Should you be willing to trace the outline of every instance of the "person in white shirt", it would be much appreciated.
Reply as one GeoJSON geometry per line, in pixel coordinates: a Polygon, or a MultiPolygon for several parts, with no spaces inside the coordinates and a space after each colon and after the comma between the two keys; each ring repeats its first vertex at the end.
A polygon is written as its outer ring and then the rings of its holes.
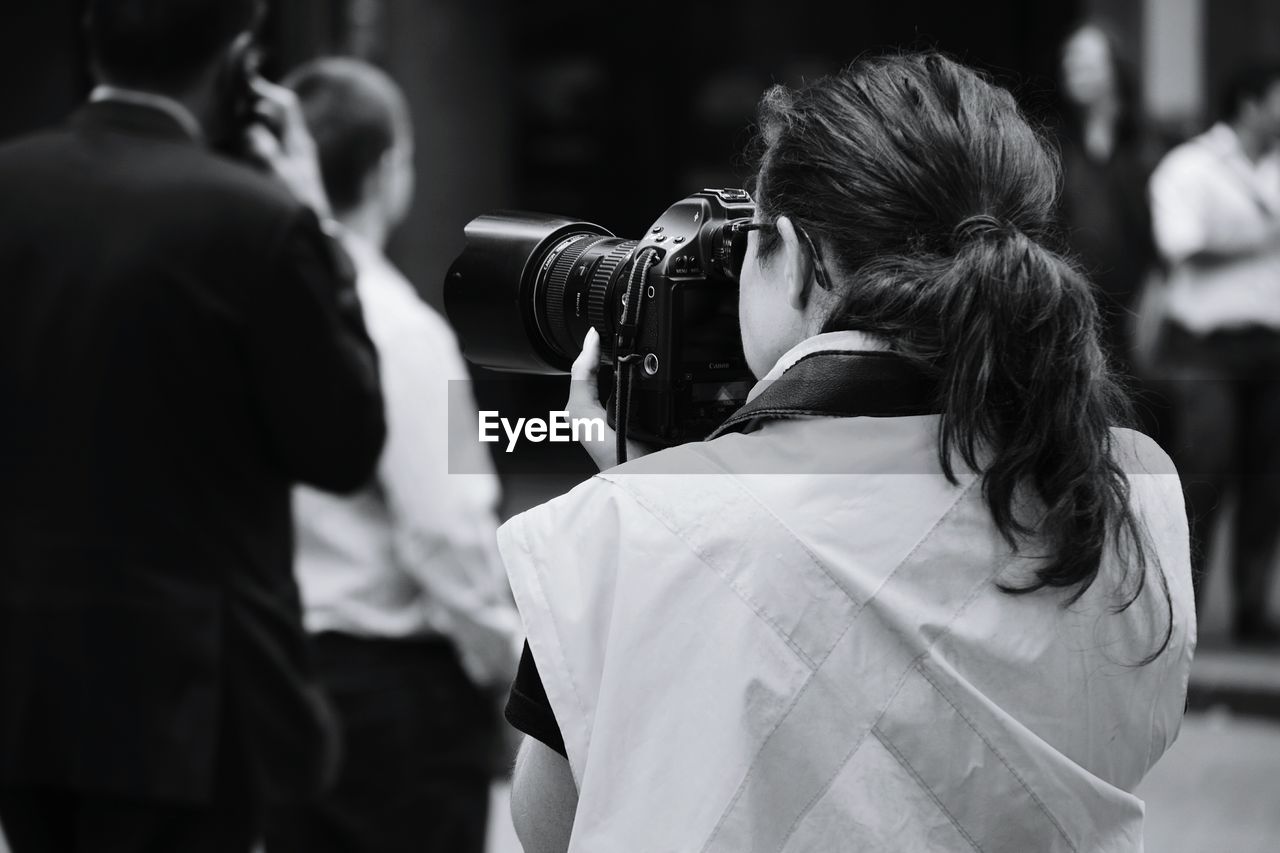
{"type": "Polygon", "coordinates": [[[1202,604],[1208,539],[1228,492],[1235,491],[1238,502],[1233,541],[1234,635],[1242,643],[1276,644],[1280,630],[1267,616],[1266,606],[1280,527],[1280,79],[1280,66],[1250,68],[1237,75],[1224,98],[1223,121],[1169,153],[1153,174],[1150,185],[1154,234],[1159,253],[1168,267],[1167,318],[1163,355],[1176,380],[1176,457],[1186,487],[1196,565],[1197,598],[1202,604]]]}
{"type": "Polygon", "coordinates": [[[484,850],[490,770],[496,753],[497,705],[485,688],[510,683],[520,647],[519,622],[496,548],[498,482],[480,445],[448,447],[449,418],[476,419],[460,349],[450,328],[382,254],[384,244],[409,207],[414,185],[410,116],[402,93],[382,71],[350,59],[323,59],[299,68],[286,83],[296,91],[316,144],[343,243],[354,264],[365,320],[379,353],[389,435],[374,481],[353,496],[340,497],[309,489],[296,490],[297,571],[319,671],[340,714],[346,757],[335,789],[321,801],[271,815],[267,839],[272,853],[406,850],[460,853],[484,850]]]}

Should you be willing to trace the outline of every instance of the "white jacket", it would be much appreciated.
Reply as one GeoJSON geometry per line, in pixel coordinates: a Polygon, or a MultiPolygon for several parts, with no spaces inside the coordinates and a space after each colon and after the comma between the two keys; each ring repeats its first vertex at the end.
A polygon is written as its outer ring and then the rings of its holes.
{"type": "Polygon", "coordinates": [[[1143,803],[1130,793],[1179,731],[1195,634],[1186,524],[1179,482],[1167,457],[1147,437],[1117,430],[1116,446],[1173,597],[1171,645],[1151,664],[1135,665],[1157,646],[1169,621],[1161,582],[1153,575],[1133,606],[1115,615],[1117,566],[1110,555],[1095,583],[1075,605],[1064,609],[1061,589],[1014,597],[997,589],[996,579],[1017,583],[1041,562],[1030,542],[1016,555],[995,530],[973,473],[953,486],[941,473],[936,456],[937,416],[770,421],[757,431],[674,448],[620,466],[505,524],[499,541],[543,684],[562,732],[579,795],[571,851],[666,851],[1135,851],[1142,849],[1143,803]]]}

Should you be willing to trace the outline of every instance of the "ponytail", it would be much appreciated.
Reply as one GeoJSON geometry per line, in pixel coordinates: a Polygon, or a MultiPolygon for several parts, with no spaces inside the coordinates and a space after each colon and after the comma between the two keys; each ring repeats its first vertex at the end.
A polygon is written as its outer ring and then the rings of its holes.
{"type": "Polygon", "coordinates": [[[1125,554],[1119,610],[1127,608],[1142,593],[1150,551],[1143,527],[1132,511],[1128,480],[1112,452],[1112,425],[1129,408],[1122,390],[1108,373],[1097,335],[1098,310],[1088,281],[1066,260],[1015,229],[1002,227],[970,238],[959,247],[941,305],[939,346],[944,416],[939,433],[940,462],[947,476],[954,481],[953,453],[969,467],[983,472],[983,494],[998,529],[1012,545],[1018,537],[1035,535],[1047,544],[1052,555],[1028,584],[1001,586],[1008,593],[1023,594],[1046,587],[1069,588],[1068,604],[1076,602],[1095,580],[1108,542],[1125,554]],[[1041,508],[1033,520],[1020,511],[1024,489],[1033,491],[1041,508]],[[1136,580],[1129,584],[1129,563],[1137,567],[1136,580]]]}
{"type": "MultiPolygon", "coordinates": [[[[855,329],[875,334],[938,377],[942,409],[937,447],[943,473],[955,483],[957,462],[981,474],[983,495],[997,529],[1015,549],[1026,539],[1048,546],[1047,558],[1025,583],[1002,582],[1001,589],[1015,596],[1046,588],[1067,589],[1064,606],[1077,602],[1096,580],[1109,545],[1121,559],[1114,610],[1124,611],[1143,593],[1149,567],[1159,576],[1170,618],[1162,642],[1145,664],[1166,649],[1172,633],[1172,603],[1145,531],[1131,506],[1129,481],[1113,453],[1112,426],[1129,418],[1125,395],[1111,375],[1100,344],[1098,310],[1089,281],[1049,246],[1058,184],[1057,158],[1022,117],[1009,93],[935,53],[860,60],[845,72],[796,91],[774,88],[761,103],[762,153],[756,199],[765,215],[787,215],[822,243],[841,280],[839,304],[827,318],[825,330],[855,329]]],[[[760,252],[769,253],[773,245],[762,236],[760,252]]]]}

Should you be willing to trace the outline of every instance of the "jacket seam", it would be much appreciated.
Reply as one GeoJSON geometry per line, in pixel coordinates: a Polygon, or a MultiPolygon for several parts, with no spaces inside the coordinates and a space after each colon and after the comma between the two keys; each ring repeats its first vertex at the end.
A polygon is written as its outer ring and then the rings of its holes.
{"type": "MultiPolygon", "coordinates": [[[[755,494],[741,483],[736,475],[708,457],[698,454],[702,461],[720,474],[728,477],[736,490],[777,524],[806,556],[809,561],[830,584],[843,595],[853,608],[844,628],[822,656],[815,660],[802,652],[804,659],[817,669],[843,637],[866,603],[853,594],[829,569],[807,545],[794,530],[755,494]]],[[[669,524],[664,521],[669,530],[687,545],[692,544],[669,524]]],[[[625,490],[640,504],[641,499],[618,482],[617,485],[625,490]]],[[[784,636],[791,645],[791,639],[780,626],[770,621],[784,636]]],[[[716,571],[701,554],[695,551],[704,564],[716,571]]],[[[943,517],[951,511],[949,506],[943,517]]],[[[651,514],[656,514],[654,510],[650,509],[651,514]]],[[[770,620],[761,614],[762,619],[770,620]]]]}
{"type": "MultiPolygon", "coordinates": [[[[564,644],[554,618],[548,618],[547,625],[550,636],[554,643],[555,662],[567,681],[570,692],[576,704],[581,723],[585,726],[588,720],[588,714],[582,696],[582,692],[564,653],[564,644]]],[[[546,567],[530,546],[524,522],[515,526],[521,550],[528,556],[534,570],[529,578],[537,588],[538,594],[544,602],[548,601],[547,593],[538,575],[538,569],[546,567]]],[[[543,608],[550,615],[553,611],[549,608],[543,608]]],[[[568,739],[565,744],[568,753],[568,739]]]]}
{"type": "Polygon", "coordinates": [[[996,756],[1051,823],[1072,851],[1078,851],[1077,847],[1058,820],[1039,796],[1031,789],[1023,778],[1003,754],[978,728],[964,711],[951,698],[925,668],[917,662],[915,668],[933,688],[953,709],[957,714],[992,753],[996,756]]]}
{"type": "MultiPolygon", "coordinates": [[[[289,208],[280,214],[279,220],[274,226],[267,242],[267,255],[272,271],[281,260],[280,256],[284,250],[287,237],[292,229],[299,226],[307,217],[307,208],[289,208]]],[[[321,228],[321,232],[325,239],[331,239],[325,234],[321,228]]]]}
{"type": "MultiPolygon", "coordinates": [[[[879,725],[905,684],[908,677],[931,652],[938,642],[950,632],[952,626],[983,592],[989,580],[1013,562],[1016,557],[1016,553],[1003,563],[981,583],[976,585],[957,609],[944,630],[904,667],[897,686],[881,707],[873,720],[857,743],[857,749],[871,730],[879,725]]],[[[796,817],[783,840],[783,847],[805,818],[828,791],[843,768],[843,764],[824,783],[796,817]]],[[[945,518],[951,513],[950,509],[935,524],[931,531],[945,518]]],[[[851,759],[855,752],[851,752],[846,760],[851,759]]],[[[912,554],[917,550],[913,547],[912,554]]]]}
{"type": "Polygon", "coordinates": [[[955,815],[949,810],[936,793],[919,774],[906,757],[892,741],[879,727],[878,723],[871,728],[871,733],[885,748],[894,758],[901,768],[908,773],[917,784],[929,797],[955,828],[970,845],[980,853],[984,853],[984,849],[961,824],[955,815]]]}
{"type": "MultiPolygon", "coordinates": [[[[792,652],[805,664],[810,673],[816,671],[818,664],[788,633],[778,622],[747,597],[742,591],[709,561],[702,551],[694,547],[672,520],[649,502],[612,479],[601,477],[607,482],[621,490],[667,530],[673,536],[685,545],[693,555],[731,590],[739,600],[743,602],[753,614],[772,629],[792,652]]],[[[834,582],[823,569],[823,575],[834,582]]],[[[843,587],[837,584],[837,588],[844,592],[843,587]]]]}
{"type": "MultiPolygon", "coordinates": [[[[921,546],[956,509],[965,495],[973,486],[972,482],[956,496],[954,500],[913,546],[885,580],[865,602],[858,604],[852,617],[805,684],[797,692],[796,697],[762,740],[744,776],[702,849],[706,851],[719,834],[726,820],[741,798],[754,774],[760,755],[782,726],[832,652],[843,640],[865,607],[917,552],[921,546]]],[[[782,847],[786,844],[804,818],[828,789],[847,761],[851,759],[868,734],[865,730],[834,774],[826,780],[815,795],[800,811],[783,838],[782,847]]],[[[915,661],[905,666],[898,684],[879,710],[867,731],[879,722],[900,691],[915,661]]],[[[986,583],[976,587],[957,614],[967,608],[986,583]]],[[[927,647],[915,660],[923,658],[929,652],[927,647]]]]}

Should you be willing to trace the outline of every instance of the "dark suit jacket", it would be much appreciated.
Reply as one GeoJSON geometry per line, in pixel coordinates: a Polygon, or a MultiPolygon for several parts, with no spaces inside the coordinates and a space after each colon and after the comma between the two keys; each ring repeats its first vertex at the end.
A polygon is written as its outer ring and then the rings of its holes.
{"type": "Polygon", "coordinates": [[[0,147],[0,785],[41,785],[197,803],[208,795],[223,714],[232,714],[265,795],[284,797],[314,789],[332,752],[324,708],[311,684],[292,560],[290,489],[295,480],[338,491],[357,487],[372,473],[385,432],[375,359],[349,278],[314,216],[268,177],[208,152],[161,111],[106,102],[82,108],[67,127],[0,147]]]}

